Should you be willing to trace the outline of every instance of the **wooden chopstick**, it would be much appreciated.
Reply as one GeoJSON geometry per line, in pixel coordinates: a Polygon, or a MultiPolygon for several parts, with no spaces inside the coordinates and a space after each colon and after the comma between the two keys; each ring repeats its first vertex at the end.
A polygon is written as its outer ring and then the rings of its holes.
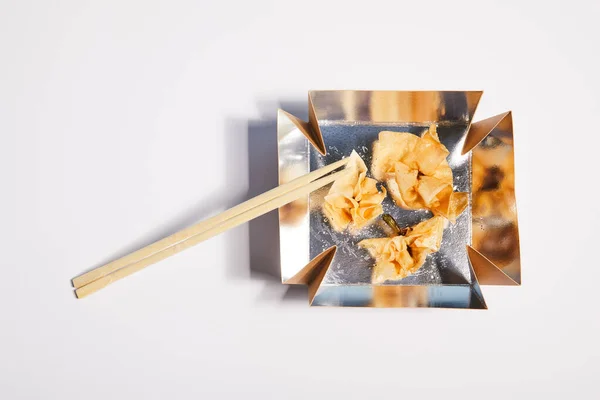
{"type": "Polygon", "coordinates": [[[317,189],[334,181],[348,171],[340,171],[331,175],[312,182],[307,185],[296,189],[279,196],[226,220],[220,224],[216,224],[207,230],[175,244],[150,256],[133,263],[114,272],[106,275],[86,285],[76,289],[75,293],[78,298],[83,298],[101,289],[114,282],[132,274],[148,266],[186,249],[227,230],[232,228],[282,206],[317,189]]]}
{"type": "Polygon", "coordinates": [[[348,163],[348,157],[337,162],[312,172],[253,198],[218,215],[201,222],[154,243],[128,255],[73,279],[77,297],[84,297],[104,287],[110,283],[129,275],[134,272],[222,232],[290,202],[334,181],[343,171],[338,172],[329,176],[313,181],[316,178],[324,175],[348,163]]]}
{"type": "Polygon", "coordinates": [[[79,276],[72,280],[73,286],[77,289],[121,268],[165,249],[177,243],[185,240],[207,229],[216,223],[219,223],[240,213],[244,212],[249,208],[257,206],[273,197],[303,186],[312,181],[330,172],[343,166],[348,162],[349,158],[343,159],[295,179],[283,185],[268,191],[222,213],[189,227],[127,255],[79,276]]]}

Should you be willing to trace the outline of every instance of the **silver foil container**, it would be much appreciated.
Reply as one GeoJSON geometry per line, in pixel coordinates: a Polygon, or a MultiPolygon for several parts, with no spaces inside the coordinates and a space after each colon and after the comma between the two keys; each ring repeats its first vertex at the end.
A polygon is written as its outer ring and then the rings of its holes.
{"type": "MultiPolygon", "coordinates": [[[[398,281],[375,284],[371,283],[371,269],[375,261],[356,244],[364,238],[385,236],[382,225],[376,223],[356,234],[335,232],[325,218],[321,206],[329,185],[279,209],[281,272],[283,284],[308,284],[310,304],[320,306],[486,308],[480,285],[519,285],[521,280],[518,228],[514,187],[514,163],[512,117],[508,112],[474,123],[472,119],[482,94],[478,91],[310,91],[308,100],[309,121],[303,121],[282,110],[278,114],[279,184],[284,183],[350,155],[355,149],[369,167],[371,163],[373,143],[381,130],[403,131],[420,134],[432,123],[437,123],[440,140],[450,152],[448,161],[453,173],[455,191],[470,192],[469,205],[456,221],[445,229],[440,251],[428,256],[426,263],[414,274],[398,281]]],[[[401,226],[411,226],[432,216],[427,210],[404,210],[396,206],[389,197],[383,202],[384,212],[391,214],[401,226]]]]}

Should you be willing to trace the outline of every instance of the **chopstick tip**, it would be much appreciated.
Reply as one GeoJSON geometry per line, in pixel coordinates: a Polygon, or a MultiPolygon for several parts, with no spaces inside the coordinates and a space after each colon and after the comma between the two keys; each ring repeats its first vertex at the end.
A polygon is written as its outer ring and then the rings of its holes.
{"type": "Polygon", "coordinates": [[[87,296],[90,293],[87,293],[83,292],[78,289],[76,289],[75,291],[74,289],[74,294],[77,299],[81,299],[87,296]]]}

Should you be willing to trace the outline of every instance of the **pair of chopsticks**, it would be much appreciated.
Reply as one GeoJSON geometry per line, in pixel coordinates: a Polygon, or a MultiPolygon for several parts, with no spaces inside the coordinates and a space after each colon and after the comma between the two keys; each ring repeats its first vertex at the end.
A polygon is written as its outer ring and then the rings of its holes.
{"type": "Polygon", "coordinates": [[[81,275],[72,280],[77,298],[83,298],[105,287],[142,269],[234,227],[244,223],[306,195],[315,190],[327,185],[335,180],[347,171],[343,170],[327,176],[324,176],[343,166],[349,161],[348,157],[302,176],[255,197],[224,212],[180,231],[132,253],[81,275]]]}

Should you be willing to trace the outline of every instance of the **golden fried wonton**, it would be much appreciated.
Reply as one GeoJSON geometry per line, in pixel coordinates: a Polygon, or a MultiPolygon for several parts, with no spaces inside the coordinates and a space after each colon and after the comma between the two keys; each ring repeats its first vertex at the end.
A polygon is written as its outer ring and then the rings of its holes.
{"type": "Polygon", "coordinates": [[[383,212],[381,204],[386,195],[385,187],[381,193],[376,186],[377,180],[366,177],[367,168],[364,162],[354,150],[346,167],[348,172],[334,182],[324,199],[323,208],[324,214],[329,220],[334,229],[341,232],[350,225],[352,229],[359,229],[367,225],[383,212]]]}
{"type": "Polygon", "coordinates": [[[439,250],[446,222],[444,218],[439,216],[435,216],[430,219],[422,222],[409,229],[406,234],[392,237],[367,239],[361,241],[357,244],[366,249],[376,260],[372,275],[372,282],[376,284],[383,283],[388,280],[400,280],[416,272],[425,262],[427,255],[439,250]]]}
{"type": "Polygon", "coordinates": [[[458,193],[453,191],[453,178],[452,171],[446,159],[449,153],[445,146],[439,140],[435,124],[432,124],[427,132],[421,137],[405,132],[382,131],[373,146],[373,161],[371,167],[371,171],[376,179],[385,181],[392,197],[398,206],[407,209],[429,209],[436,215],[440,215],[454,222],[457,216],[464,211],[468,203],[468,193],[458,193]]]}

